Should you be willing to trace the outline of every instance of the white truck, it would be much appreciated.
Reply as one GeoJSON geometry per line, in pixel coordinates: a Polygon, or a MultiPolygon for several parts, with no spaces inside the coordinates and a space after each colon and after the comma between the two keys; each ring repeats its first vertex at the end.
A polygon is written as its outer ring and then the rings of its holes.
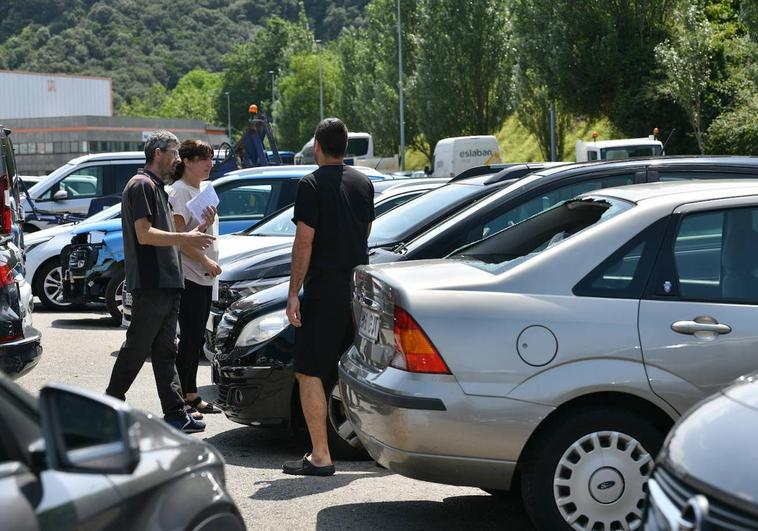
{"type": "MultiPolygon", "coordinates": [[[[375,157],[374,152],[374,142],[371,134],[363,132],[348,132],[348,144],[345,157],[346,164],[372,167],[380,171],[393,171],[399,169],[399,160],[397,156],[389,157],[375,157]]],[[[314,151],[314,138],[311,138],[294,157],[295,164],[315,164],[314,151]]]]}
{"type": "Polygon", "coordinates": [[[465,170],[477,166],[501,163],[500,149],[496,138],[491,135],[474,136],[452,137],[443,139],[437,142],[434,151],[432,176],[437,177],[453,177],[465,170]]]}
{"type": "Polygon", "coordinates": [[[597,141],[597,132],[592,133],[593,140],[589,142],[584,142],[581,140],[576,140],[576,161],[580,162],[600,160],[613,160],[640,157],[660,156],[663,155],[663,144],[657,139],[655,134],[645,138],[633,138],[597,141]]]}

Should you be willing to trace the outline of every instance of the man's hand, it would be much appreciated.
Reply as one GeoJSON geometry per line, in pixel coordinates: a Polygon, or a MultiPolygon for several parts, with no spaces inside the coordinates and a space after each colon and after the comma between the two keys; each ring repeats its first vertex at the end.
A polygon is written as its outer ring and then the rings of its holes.
{"type": "Polygon", "coordinates": [[[216,237],[200,232],[199,227],[189,232],[181,233],[182,245],[192,249],[203,251],[211,245],[216,237]]]}
{"type": "Polygon", "coordinates": [[[206,257],[204,261],[203,265],[206,270],[206,274],[212,278],[214,278],[222,273],[222,269],[218,263],[206,257]]]}
{"type": "Polygon", "coordinates": [[[203,213],[203,220],[196,229],[203,233],[208,227],[214,223],[217,213],[217,209],[212,206],[208,206],[203,213]]]}
{"type": "Polygon", "coordinates": [[[300,301],[298,295],[290,295],[287,302],[286,313],[289,321],[293,326],[298,327],[302,326],[300,310],[300,301]]]}

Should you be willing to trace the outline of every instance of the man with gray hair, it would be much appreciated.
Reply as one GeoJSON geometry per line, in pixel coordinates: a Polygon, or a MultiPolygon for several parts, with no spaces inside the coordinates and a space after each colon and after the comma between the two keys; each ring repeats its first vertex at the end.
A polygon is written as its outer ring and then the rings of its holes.
{"type": "Polygon", "coordinates": [[[203,250],[213,243],[214,237],[203,232],[216,214],[212,211],[206,212],[206,222],[192,231],[177,234],[164,188],[179,161],[177,136],[167,131],[156,131],[145,142],[146,166],[129,180],[122,194],[121,215],[124,246],[126,283],[132,296],[131,321],[126,334],[126,340],[117,357],[106,393],[122,400],[150,354],[158,393],[166,422],[180,430],[190,433],[204,431],[205,425],[187,414],[175,364],[176,354],[176,327],[181,294],[184,284],[179,249],[203,250]]]}

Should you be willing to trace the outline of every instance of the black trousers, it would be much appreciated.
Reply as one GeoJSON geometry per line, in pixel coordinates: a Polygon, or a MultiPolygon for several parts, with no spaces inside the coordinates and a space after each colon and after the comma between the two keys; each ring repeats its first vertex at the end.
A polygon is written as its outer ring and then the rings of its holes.
{"type": "Polygon", "coordinates": [[[185,288],[182,294],[179,312],[180,337],[176,365],[182,389],[184,395],[197,392],[197,384],[196,380],[199,362],[203,346],[206,323],[210,312],[212,295],[212,286],[204,286],[185,279],[185,288]]]}
{"type": "Polygon", "coordinates": [[[105,394],[124,400],[127,392],[150,354],[157,390],[164,415],[180,414],[184,409],[184,402],[176,367],[176,329],[181,293],[180,289],[138,289],[132,292],[132,306],[131,321],[126,334],[126,341],[119,353],[105,394]]]}

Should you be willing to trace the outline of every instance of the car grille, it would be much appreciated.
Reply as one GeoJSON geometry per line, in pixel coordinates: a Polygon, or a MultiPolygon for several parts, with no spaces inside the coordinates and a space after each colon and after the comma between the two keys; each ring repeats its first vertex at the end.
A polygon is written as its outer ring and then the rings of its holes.
{"type": "MultiPolygon", "coordinates": [[[[750,514],[722,501],[706,495],[709,509],[706,521],[713,529],[738,530],[758,530],[758,517],[750,514]]],[[[653,474],[654,478],[664,492],[679,510],[683,510],[688,501],[694,496],[701,494],[698,490],[686,484],[659,466],[653,474]]]]}

